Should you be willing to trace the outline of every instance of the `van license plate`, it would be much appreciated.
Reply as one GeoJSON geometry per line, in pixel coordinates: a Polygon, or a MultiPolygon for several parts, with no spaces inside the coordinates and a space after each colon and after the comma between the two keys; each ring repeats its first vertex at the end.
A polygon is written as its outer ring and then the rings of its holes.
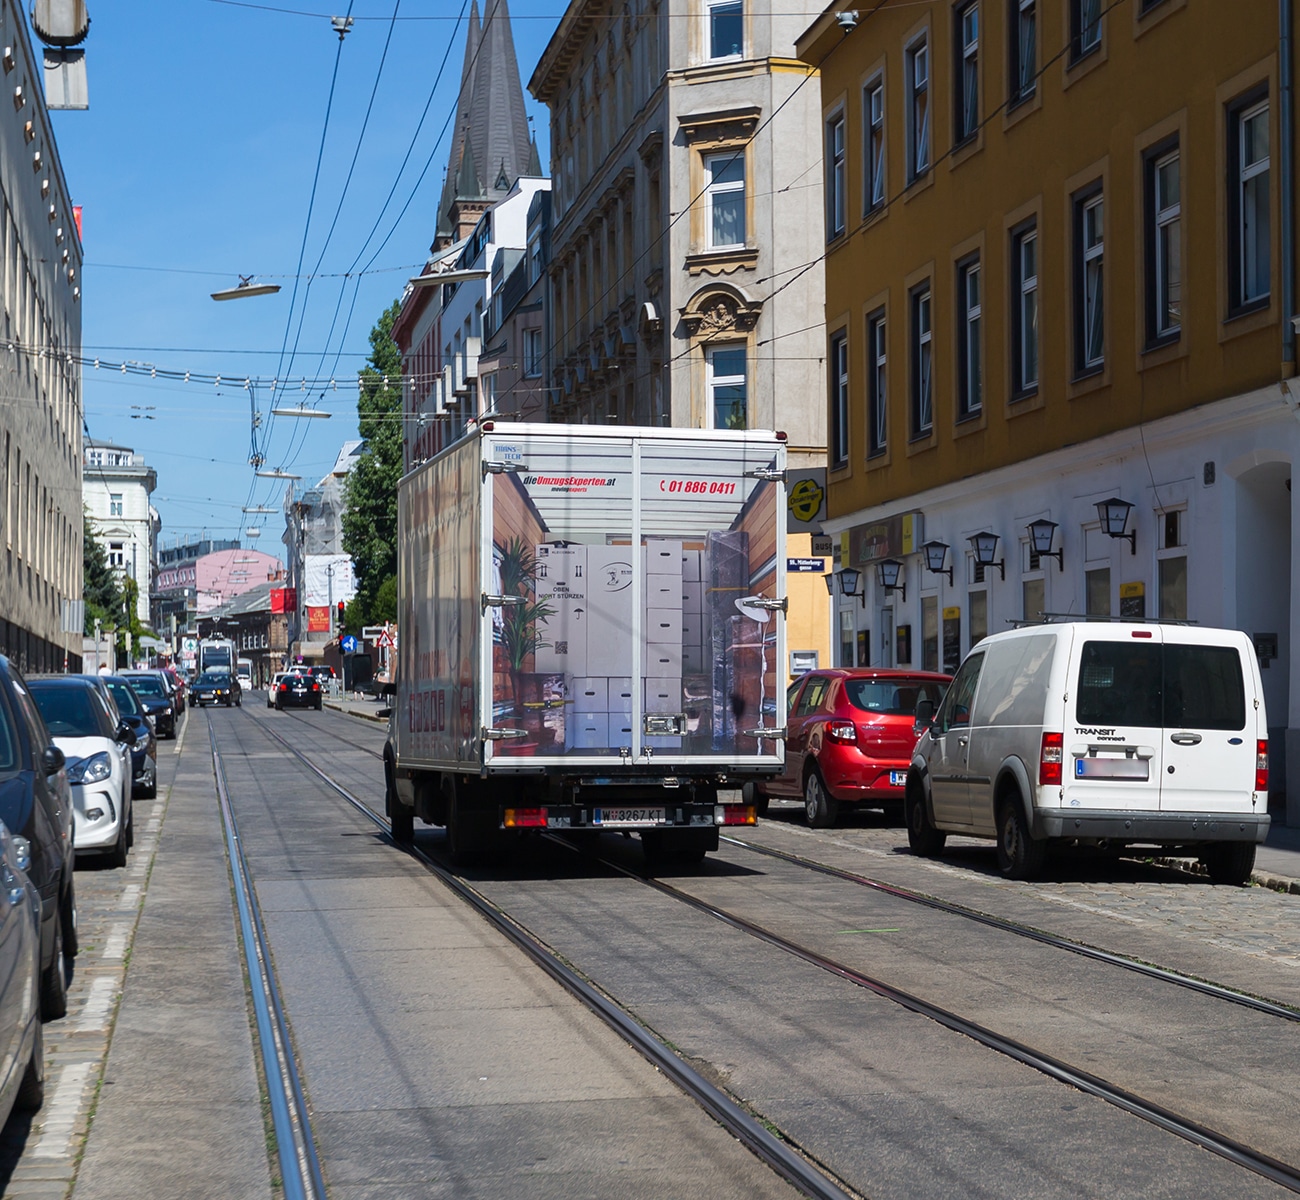
{"type": "Polygon", "coordinates": [[[605,827],[632,827],[668,824],[665,807],[618,807],[616,808],[599,808],[593,810],[593,823],[605,827]]]}
{"type": "Polygon", "coordinates": [[[906,772],[894,770],[889,772],[889,782],[891,786],[898,787],[905,786],[906,778],[906,772]]]}
{"type": "Polygon", "coordinates": [[[1139,758],[1095,757],[1082,758],[1075,759],[1075,777],[1082,779],[1118,779],[1144,781],[1149,779],[1149,760],[1139,758]]]}

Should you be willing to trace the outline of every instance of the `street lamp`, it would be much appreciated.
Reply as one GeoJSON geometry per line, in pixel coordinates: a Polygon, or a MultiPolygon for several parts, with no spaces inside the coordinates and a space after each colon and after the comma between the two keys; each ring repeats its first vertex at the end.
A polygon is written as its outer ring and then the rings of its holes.
{"type": "Polygon", "coordinates": [[[1044,518],[1040,518],[1030,523],[1027,527],[1030,536],[1032,549],[1040,558],[1047,557],[1057,558],[1059,571],[1063,571],[1063,548],[1053,551],[1051,547],[1058,524],[1044,518]]]}
{"type": "Polygon", "coordinates": [[[839,580],[841,595],[845,597],[853,597],[862,595],[865,601],[864,594],[861,589],[861,571],[854,568],[845,568],[839,574],[839,580]]]}
{"type": "Polygon", "coordinates": [[[301,480],[303,476],[285,471],[281,469],[274,469],[270,470],[255,470],[256,477],[279,479],[294,480],[301,480]]]}
{"type": "Polygon", "coordinates": [[[953,568],[943,566],[950,548],[948,544],[938,540],[932,540],[923,544],[921,548],[925,556],[927,570],[936,574],[947,575],[951,587],[953,583],[953,568]]]}
{"type": "Polygon", "coordinates": [[[999,570],[1001,579],[1005,580],[1005,559],[997,561],[996,557],[1000,536],[994,533],[986,531],[970,536],[968,540],[972,547],[977,565],[987,568],[996,566],[999,570]]]}
{"type": "Polygon", "coordinates": [[[298,407],[279,407],[270,409],[271,415],[292,418],[311,418],[328,419],[332,417],[331,413],[323,410],[306,408],[305,405],[298,407]]]}
{"type": "Polygon", "coordinates": [[[827,572],[823,577],[827,590],[829,595],[834,596],[835,576],[834,572],[827,572]]]}
{"type": "Polygon", "coordinates": [[[1096,503],[1098,515],[1103,531],[1111,538],[1129,540],[1132,555],[1136,555],[1136,529],[1126,532],[1129,516],[1134,506],[1116,496],[1096,503]]]}
{"type": "Polygon", "coordinates": [[[900,581],[904,565],[899,559],[884,559],[877,564],[877,581],[880,587],[887,592],[901,591],[903,600],[906,601],[906,594],[905,577],[900,581]]]}
{"type": "Polygon", "coordinates": [[[281,285],[261,284],[252,283],[253,276],[240,276],[240,282],[236,287],[217,291],[210,294],[213,301],[223,301],[279,293],[281,285]]]}

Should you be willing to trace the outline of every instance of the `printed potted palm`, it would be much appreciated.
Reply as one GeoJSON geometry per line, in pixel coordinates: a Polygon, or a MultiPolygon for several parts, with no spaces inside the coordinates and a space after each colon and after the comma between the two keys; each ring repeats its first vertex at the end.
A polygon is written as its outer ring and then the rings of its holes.
{"type": "Polygon", "coordinates": [[[550,644],[542,639],[539,629],[556,613],[548,602],[536,599],[537,562],[532,551],[522,538],[514,536],[501,549],[498,564],[503,596],[522,598],[522,603],[504,605],[501,611],[500,642],[512,695],[514,719],[511,723],[528,731],[529,738],[502,742],[498,751],[517,755],[534,753],[543,736],[544,691],[546,675],[535,671],[535,650],[550,644]]]}

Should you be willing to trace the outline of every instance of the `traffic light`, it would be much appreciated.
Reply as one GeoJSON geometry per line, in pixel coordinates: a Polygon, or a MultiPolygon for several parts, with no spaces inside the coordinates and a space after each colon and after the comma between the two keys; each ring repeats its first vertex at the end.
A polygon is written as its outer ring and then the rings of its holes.
{"type": "Polygon", "coordinates": [[[337,630],[341,633],[344,628],[345,602],[340,600],[337,604],[337,630]]]}

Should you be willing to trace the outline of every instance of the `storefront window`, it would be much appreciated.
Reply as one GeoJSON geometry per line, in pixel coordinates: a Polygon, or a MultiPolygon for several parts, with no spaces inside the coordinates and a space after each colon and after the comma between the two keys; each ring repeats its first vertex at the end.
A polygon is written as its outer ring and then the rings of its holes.
{"type": "Polygon", "coordinates": [[[1188,620],[1187,593],[1187,558],[1183,556],[1162,558],[1159,563],[1159,616],[1161,620],[1184,621],[1188,620]]]}
{"type": "Polygon", "coordinates": [[[983,590],[970,592],[968,596],[969,612],[969,647],[972,648],[988,636],[988,592],[983,590]]]}
{"type": "Polygon", "coordinates": [[[1099,568],[1086,571],[1086,615],[1090,618],[1104,618],[1111,616],[1111,589],[1109,568],[1099,568]]]}
{"type": "Polygon", "coordinates": [[[844,608],[839,611],[840,645],[839,660],[840,666],[849,667],[854,666],[855,654],[855,634],[854,615],[851,608],[844,608]]]}
{"type": "Polygon", "coordinates": [[[928,671],[939,671],[939,616],[937,596],[924,596],[921,601],[922,621],[922,669],[928,671]]]}

